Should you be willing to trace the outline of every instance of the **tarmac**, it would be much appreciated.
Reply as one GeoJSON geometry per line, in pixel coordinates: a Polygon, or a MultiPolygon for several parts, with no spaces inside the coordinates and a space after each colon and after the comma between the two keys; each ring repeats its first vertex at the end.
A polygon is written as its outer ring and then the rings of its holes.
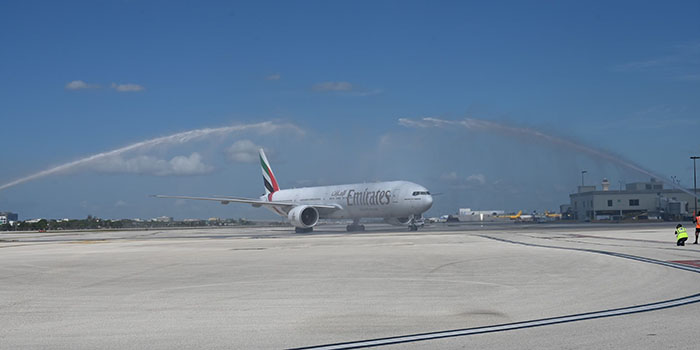
{"type": "Polygon", "coordinates": [[[0,234],[0,349],[108,349],[237,348],[254,349],[379,347],[389,349],[535,348],[558,349],[586,349],[655,348],[696,349],[700,323],[700,249],[698,245],[675,246],[674,223],[625,225],[500,223],[487,225],[471,224],[458,225],[434,224],[418,232],[371,223],[363,233],[346,233],[342,225],[322,225],[310,234],[295,234],[292,228],[233,227],[212,229],[6,233],[0,234]]]}

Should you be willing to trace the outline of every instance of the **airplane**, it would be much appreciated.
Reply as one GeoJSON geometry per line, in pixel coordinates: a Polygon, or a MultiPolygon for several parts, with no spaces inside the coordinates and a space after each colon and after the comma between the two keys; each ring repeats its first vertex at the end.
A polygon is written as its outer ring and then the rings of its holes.
{"type": "Polygon", "coordinates": [[[408,226],[410,231],[417,231],[419,226],[423,225],[422,213],[426,212],[432,205],[433,199],[429,191],[424,187],[409,181],[396,181],[323,186],[288,189],[280,189],[263,149],[259,149],[259,157],[262,171],[265,194],[257,199],[225,196],[199,197],[164,195],[157,195],[153,197],[198,200],[218,201],[222,204],[237,203],[249,204],[255,207],[264,207],[279,215],[288,219],[298,233],[310,233],[321,219],[353,219],[352,224],[346,226],[347,231],[364,231],[364,225],[359,224],[362,218],[383,218],[386,223],[399,226],[408,226]]]}
{"type": "Polygon", "coordinates": [[[522,214],[522,210],[519,211],[519,212],[514,215],[497,215],[498,218],[508,218],[512,220],[516,220],[521,218],[522,214]]]}
{"type": "Polygon", "coordinates": [[[536,216],[531,214],[522,214],[515,220],[522,221],[534,221],[536,220],[536,216]]]}
{"type": "Polygon", "coordinates": [[[562,218],[562,214],[554,213],[550,213],[547,211],[545,211],[545,217],[550,218],[560,219],[562,218]]]}

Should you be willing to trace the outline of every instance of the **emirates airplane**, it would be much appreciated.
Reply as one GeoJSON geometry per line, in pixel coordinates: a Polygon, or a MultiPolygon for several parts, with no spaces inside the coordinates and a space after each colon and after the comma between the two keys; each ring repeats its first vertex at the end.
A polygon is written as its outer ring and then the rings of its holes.
{"type": "Polygon", "coordinates": [[[281,190],[263,150],[261,148],[259,153],[266,194],[257,199],[225,196],[203,197],[158,195],[154,197],[217,201],[225,205],[232,202],[250,204],[254,207],[264,207],[285,218],[294,226],[297,233],[311,232],[321,219],[352,219],[353,223],[346,227],[347,231],[363,231],[365,226],[360,224],[360,218],[383,218],[386,223],[399,226],[408,226],[409,230],[416,231],[423,223],[422,214],[432,206],[433,199],[429,191],[424,187],[408,181],[397,181],[298,188],[281,190]]]}

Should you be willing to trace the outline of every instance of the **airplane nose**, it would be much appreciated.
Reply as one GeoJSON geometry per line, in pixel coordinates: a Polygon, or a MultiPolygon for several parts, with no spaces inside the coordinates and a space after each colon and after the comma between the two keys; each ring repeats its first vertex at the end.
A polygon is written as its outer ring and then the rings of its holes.
{"type": "Polygon", "coordinates": [[[425,206],[426,204],[425,210],[427,210],[431,208],[433,202],[433,198],[432,195],[428,195],[426,198],[426,201],[425,206]]]}

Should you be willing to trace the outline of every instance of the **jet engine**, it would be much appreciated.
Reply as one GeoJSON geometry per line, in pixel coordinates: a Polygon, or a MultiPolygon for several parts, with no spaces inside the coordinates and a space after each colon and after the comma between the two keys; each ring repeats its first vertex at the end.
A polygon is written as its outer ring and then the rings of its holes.
{"type": "Polygon", "coordinates": [[[384,218],[385,223],[397,226],[405,226],[409,224],[412,218],[408,217],[404,217],[402,218],[384,218]]]}
{"type": "Polygon", "coordinates": [[[310,228],[314,226],[318,223],[319,219],[319,214],[317,209],[311,206],[305,205],[300,205],[291,209],[288,214],[288,218],[293,226],[300,228],[310,228]]]}

